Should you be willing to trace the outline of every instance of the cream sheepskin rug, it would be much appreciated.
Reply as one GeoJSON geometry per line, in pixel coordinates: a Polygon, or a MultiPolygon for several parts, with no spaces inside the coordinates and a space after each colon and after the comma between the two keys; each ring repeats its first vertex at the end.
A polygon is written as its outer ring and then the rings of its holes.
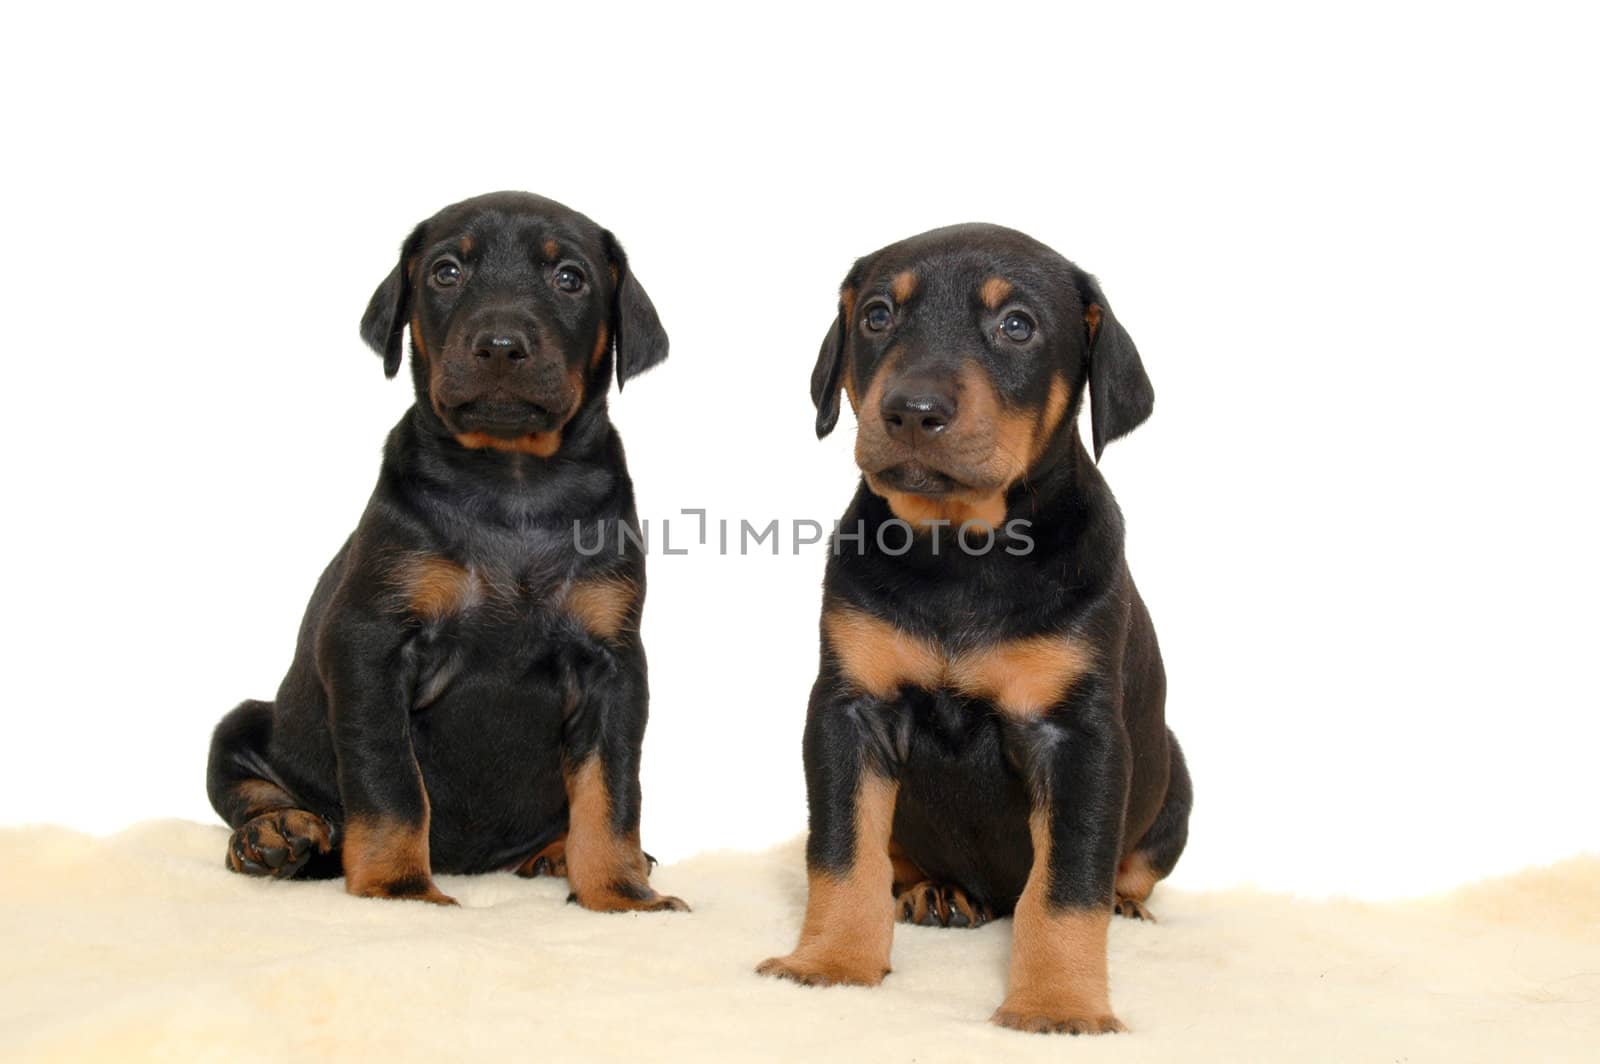
{"type": "Polygon", "coordinates": [[[1088,1038],[1006,1032],[985,1022],[1002,997],[1011,921],[967,931],[898,927],[891,975],[879,989],[812,989],[754,976],[755,964],[794,945],[806,883],[798,844],[763,854],[713,854],[656,870],[656,886],[690,901],[693,914],[596,915],[565,904],[565,881],[496,875],[440,879],[462,908],[350,898],[337,883],[263,882],[224,871],[224,828],[165,820],[102,839],[53,828],[0,831],[0,968],[6,976],[0,1003],[0,1057],[28,1059],[187,1060],[390,1059],[927,1061],[1026,1060],[1600,1061],[1600,858],[1580,858],[1426,901],[1395,904],[1315,903],[1245,890],[1199,894],[1158,888],[1151,904],[1159,925],[1114,919],[1109,947],[1113,1005],[1132,1033],[1088,1038]]]}

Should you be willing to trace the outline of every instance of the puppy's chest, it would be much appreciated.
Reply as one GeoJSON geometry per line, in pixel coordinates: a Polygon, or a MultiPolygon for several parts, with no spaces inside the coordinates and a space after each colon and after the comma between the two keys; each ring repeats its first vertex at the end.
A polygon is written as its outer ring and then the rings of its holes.
{"type": "Polygon", "coordinates": [[[628,628],[637,612],[639,589],[631,579],[622,575],[580,571],[571,565],[555,566],[522,563],[517,559],[493,558],[460,560],[440,555],[419,555],[406,558],[395,570],[396,609],[418,626],[426,639],[448,636],[455,640],[524,642],[531,639],[617,640],[628,628]]]}
{"type": "Polygon", "coordinates": [[[852,606],[830,608],[824,619],[824,635],[845,681],[862,692],[885,701],[899,697],[907,689],[987,701],[997,712],[1015,719],[1033,719],[1060,705],[1076,684],[1094,668],[1096,655],[1087,642],[1067,633],[1047,633],[1017,638],[981,638],[968,634],[957,640],[910,632],[879,616],[852,606]]]}

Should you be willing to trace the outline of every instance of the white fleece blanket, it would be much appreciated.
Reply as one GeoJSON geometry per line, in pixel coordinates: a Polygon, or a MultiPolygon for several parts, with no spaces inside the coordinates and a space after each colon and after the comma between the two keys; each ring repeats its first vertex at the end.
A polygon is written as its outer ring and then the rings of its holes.
{"type": "Polygon", "coordinates": [[[1141,1060],[1600,1061],[1600,857],[1583,857],[1425,901],[1396,904],[1317,903],[1245,890],[1199,894],[1159,889],[1151,902],[1160,924],[1114,920],[1109,944],[1113,1004],[1131,1033],[1093,1038],[1011,1033],[985,1022],[1003,994],[1010,920],[975,930],[897,929],[891,975],[879,989],[810,989],[754,976],[755,964],[792,946],[802,911],[805,877],[797,843],[763,854],[712,854],[656,870],[655,883],[693,904],[693,914],[596,915],[565,904],[565,881],[518,879],[508,874],[440,879],[462,908],[350,898],[337,883],[260,882],[224,871],[222,827],[164,820],[101,839],[51,827],[0,831],[1,1057],[34,1060],[526,1059],[531,1061],[701,1059],[822,1061],[1141,1060]]]}

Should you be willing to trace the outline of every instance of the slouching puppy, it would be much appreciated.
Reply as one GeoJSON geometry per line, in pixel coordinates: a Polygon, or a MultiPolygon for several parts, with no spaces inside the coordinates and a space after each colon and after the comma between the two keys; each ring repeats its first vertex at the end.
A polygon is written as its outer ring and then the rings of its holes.
{"type": "Polygon", "coordinates": [[[638,543],[633,494],[620,440],[607,415],[608,382],[614,367],[618,386],[666,358],[669,343],[653,306],[614,237],[578,212],[531,194],[498,192],[452,205],[416,227],[366,309],[360,332],[393,378],[402,366],[402,334],[410,327],[415,402],[388,436],[378,483],[358,526],[323,574],[307,607],[293,661],[274,702],[246,701],[223,719],[213,737],[207,781],[211,804],[234,830],[225,856],[230,869],[259,877],[343,876],[351,894],[450,903],[432,875],[513,869],[524,875],[565,874],[578,904],[600,911],[684,909],[682,901],[653,891],[639,837],[639,762],[647,711],[646,665],[638,631],[646,574],[638,543]],[[619,545],[591,556],[578,549],[580,541],[619,545]]]}
{"type": "Polygon", "coordinates": [[[1123,556],[1123,518],[1096,464],[1104,446],[1147,419],[1154,396],[1136,348],[1090,275],[1021,232],[967,224],[925,233],[861,258],[848,276],[811,380],[819,437],[833,430],[842,388],[858,418],[855,458],[864,476],[843,519],[825,575],[820,671],[810,701],[803,748],[810,809],[808,904],[798,947],[758,970],[808,984],[876,984],[888,973],[894,921],[971,928],[1008,913],[1014,917],[1009,987],[994,1022],[1023,1030],[1092,1033],[1122,1030],[1109,1001],[1106,949],[1111,914],[1149,918],[1143,904],[1185,847],[1191,790],[1182,755],[1164,720],[1165,680],[1154,631],[1123,556]],[[1075,417],[1091,392],[1094,461],[1080,442],[1075,417]]]}

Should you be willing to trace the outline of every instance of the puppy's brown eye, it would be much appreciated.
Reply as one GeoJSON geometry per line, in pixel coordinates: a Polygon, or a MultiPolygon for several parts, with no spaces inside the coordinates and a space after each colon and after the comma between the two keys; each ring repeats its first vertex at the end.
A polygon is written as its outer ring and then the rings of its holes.
{"type": "Polygon", "coordinates": [[[554,279],[555,286],[563,292],[574,293],[582,289],[585,280],[583,273],[573,266],[562,266],[556,273],[554,279]]]}
{"type": "Polygon", "coordinates": [[[449,260],[444,260],[435,265],[432,274],[433,281],[441,287],[451,287],[456,285],[460,282],[462,275],[461,267],[456,262],[449,260]]]}
{"type": "Polygon", "coordinates": [[[863,321],[868,329],[875,332],[879,332],[888,328],[893,322],[893,313],[886,304],[880,302],[869,305],[864,314],[863,321]]]}
{"type": "Polygon", "coordinates": [[[1014,342],[1021,343],[1027,341],[1033,334],[1035,326],[1031,319],[1025,315],[1018,312],[1012,312],[1006,316],[1002,324],[1002,330],[1006,337],[1014,342]]]}

